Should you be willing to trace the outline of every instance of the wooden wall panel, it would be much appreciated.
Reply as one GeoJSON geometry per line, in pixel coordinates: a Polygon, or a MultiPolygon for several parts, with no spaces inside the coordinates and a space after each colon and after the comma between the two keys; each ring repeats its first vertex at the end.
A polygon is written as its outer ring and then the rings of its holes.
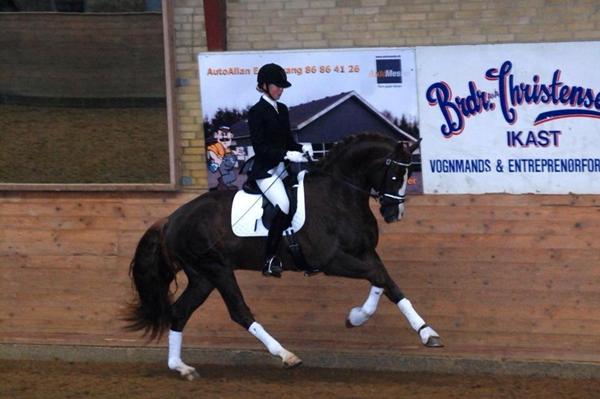
{"type": "MultiPolygon", "coordinates": [[[[379,251],[392,276],[425,319],[441,333],[447,347],[439,351],[423,348],[395,306],[382,299],[378,312],[364,327],[348,330],[343,325],[348,310],[364,301],[369,289],[367,282],[321,276],[307,277],[287,272],[281,280],[263,278],[259,273],[237,272],[247,302],[260,322],[290,350],[387,351],[410,354],[583,361],[599,361],[600,314],[596,311],[600,305],[600,198],[594,196],[485,195],[481,196],[411,196],[404,221],[392,224],[380,224],[381,236],[379,251]]],[[[132,290],[128,275],[129,262],[140,236],[155,220],[166,215],[195,195],[191,194],[85,193],[2,193],[0,203],[0,343],[57,343],[83,345],[136,346],[146,344],[138,334],[122,332],[118,315],[131,296],[132,290]]],[[[230,320],[218,293],[214,292],[191,320],[185,332],[185,347],[260,349],[258,341],[230,320]]],[[[179,276],[180,289],[185,286],[185,276],[179,276]]],[[[165,345],[165,339],[152,345],[165,345]]]]}

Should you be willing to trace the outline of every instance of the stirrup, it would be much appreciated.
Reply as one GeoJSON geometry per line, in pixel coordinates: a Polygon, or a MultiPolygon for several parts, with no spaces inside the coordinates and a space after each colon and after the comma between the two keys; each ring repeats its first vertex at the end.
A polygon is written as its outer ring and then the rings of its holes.
{"type": "Polygon", "coordinates": [[[281,276],[283,269],[280,259],[275,255],[270,255],[266,260],[262,272],[264,276],[272,276],[277,278],[281,278],[281,276]]]}

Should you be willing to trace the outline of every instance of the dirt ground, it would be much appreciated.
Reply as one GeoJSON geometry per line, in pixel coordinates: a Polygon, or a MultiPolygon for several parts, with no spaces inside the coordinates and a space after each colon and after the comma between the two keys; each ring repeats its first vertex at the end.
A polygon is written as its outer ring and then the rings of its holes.
{"type": "Polygon", "coordinates": [[[201,377],[191,382],[181,379],[162,364],[144,363],[79,363],[56,361],[14,361],[0,360],[0,398],[78,398],[117,398],[121,399],[142,398],[262,398],[379,398],[483,398],[487,399],[500,398],[570,398],[600,398],[600,380],[583,380],[531,377],[451,375],[420,373],[381,372],[369,371],[309,368],[305,367],[289,370],[270,367],[237,367],[209,366],[196,367],[201,377]]]}

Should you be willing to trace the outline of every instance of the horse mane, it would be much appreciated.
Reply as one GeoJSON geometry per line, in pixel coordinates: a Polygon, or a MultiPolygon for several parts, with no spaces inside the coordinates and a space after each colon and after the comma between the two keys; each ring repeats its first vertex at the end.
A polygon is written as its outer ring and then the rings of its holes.
{"type": "Polygon", "coordinates": [[[396,141],[389,136],[378,133],[366,132],[368,133],[360,133],[351,135],[336,143],[330,150],[325,157],[323,157],[320,161],[316,163],[317,169],[326,169],[337,163],[340,158],[346,154],[349,149],[354,147],[358,144],[365,142],[374,143],[381,143],[385,142],[392,143],[396,141]]]}

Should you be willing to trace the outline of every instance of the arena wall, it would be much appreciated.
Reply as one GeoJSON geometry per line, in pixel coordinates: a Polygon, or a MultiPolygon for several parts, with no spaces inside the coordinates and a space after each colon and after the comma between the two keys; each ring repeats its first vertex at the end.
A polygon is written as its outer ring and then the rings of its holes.
{"type": "Polygon", "coordinates": [[[83,13],[4,13],[0,15],[3,33],[0,39],[0,60],[5,71],[0,77],[0,95],[51,98],[165,98],[164,69],[155,68],[163,62],[162,17],[159,13],[90,14],[83,13]],[[123,43],[123,37],[127,37],[127,42],[123,43]],[[20,51],[13,51],[16,45],[20,51]]]}
{"type": "MultiPolygon", "coordinates": [[[[447,348],[437,351],[422,348],[396,308],[383,300],[377,314],[365,327],[348,330],[343,325],[349,308],[362,304],[370,288],[365,282],[288,273],[281,280],[265,279],[257,273],[239,272],[240,285],[258,320],[289,349],[301,354],[303,350],[370,352],[388,351],[419,356],[476,357],[490,359],[528,359],[599,363],[600,318],[596,312],[600,299],[599,239],[600,197],[588,195],[422,195],[409,198],[406,219],[393,225],[381,225],[380,253],[390,272],[421,314],[442,334],[447,348]]],[[[182,171],[193,183],[178,193],[0,193],[0,304],[0,343],[97,345],[124,347],[145,345],[139,335],[122,332],[118,312],[131,296],[128,265],[138,239],[149,225],[207,188],[196,54],[207,49],[201,0],[175,0],[175,48],[178,84],[176,92],[182,171]]],[[[600,5],[593,1],[532,0],[515,3],[488,1],[297,0],[289,1],[240,0],[227,2],[227,42],[230,50],[388,46],[587,40],[600,39],[600,5]]],[[[261,345],[249,334],[231,321],[218,294],[214,293],[186,328],[185,345],[198,348],[259,349],[261,345]]]]}

